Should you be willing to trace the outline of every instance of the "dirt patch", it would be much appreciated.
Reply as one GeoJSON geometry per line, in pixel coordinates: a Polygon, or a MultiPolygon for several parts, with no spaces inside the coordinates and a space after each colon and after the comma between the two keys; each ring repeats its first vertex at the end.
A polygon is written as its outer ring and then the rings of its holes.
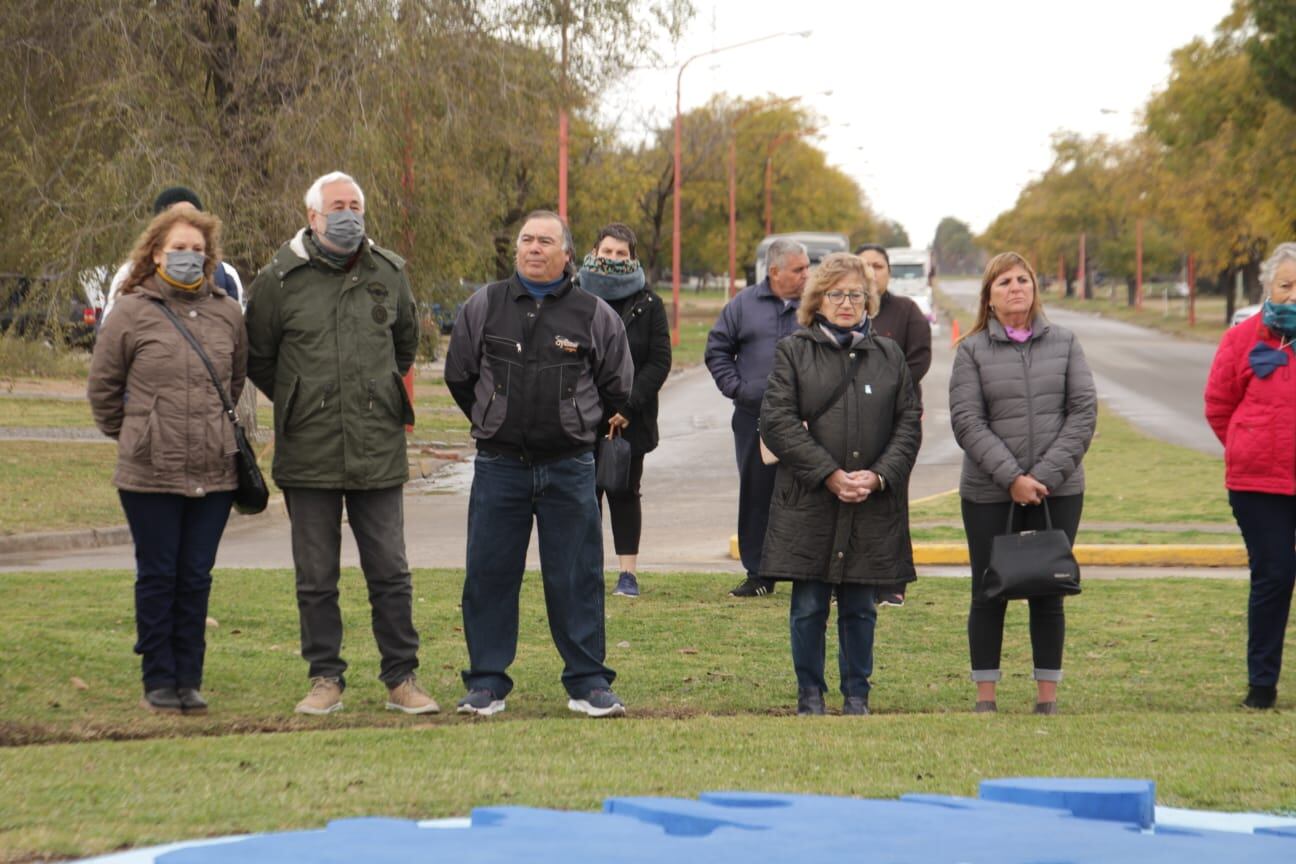
{"type": "Polygon", "coordinates": [[[84,379],[74,378],[18,378],[0,377],[0,396],[14,396],[76,400],[85,400],[87,383],[84,379]]]}

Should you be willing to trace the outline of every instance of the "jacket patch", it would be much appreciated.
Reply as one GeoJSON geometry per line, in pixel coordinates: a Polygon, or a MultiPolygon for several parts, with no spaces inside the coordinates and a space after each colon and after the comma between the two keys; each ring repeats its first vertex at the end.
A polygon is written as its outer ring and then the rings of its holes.
{"type": "Polygon", "coordinates": [[[388,289],[380,283],[372,283],[366,286],[367,291],[375,303],[381,303],[385,301],[389,295],[388,289]]]}
{"type": "Polygon", "coordinates": [[[371,314],[374,321],[379,324],[385,324],[388,318],[388,313],[385,307],[380,305],[374,305],[372,308],[371,314]]]}
{"type": "Polygon", "coordinates": [[[567,353],[573,354],[577,353],[580,347],[579,344],[558,334],[554,339],[554,345],[558,348],[567,353]]]}

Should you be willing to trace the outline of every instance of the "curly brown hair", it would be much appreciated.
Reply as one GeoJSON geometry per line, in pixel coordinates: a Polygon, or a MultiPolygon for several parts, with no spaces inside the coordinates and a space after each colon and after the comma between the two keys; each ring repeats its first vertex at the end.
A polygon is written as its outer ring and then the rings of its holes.
{"type": "Polygon", "coordinates": [[[876,315],[880,302],[870,268],[866,267],[861,259],[846,251],[828,255],[810,271],[808,282],[797,311],[798,322],[804,326],[810,326],[822,306],[825,294],[848,276],[858,276],[864,284],[866,296],[866,308],[863,313],[869,317],[876,315]]]}
{"type": "Polygon", "coordinates": [[[172,207],[157,215],[139,236],[128,257],[130,267],[129,274],[119,292],[123,295],[132,293],[158,270],[152,257],[162,247],[173,228],[179,224],[187,224],[199,230],[204,237],[206,258],[203,269],[204,280],[210,279],[221,254],[221,220],[216,216],[187,207],[172,207]]]}

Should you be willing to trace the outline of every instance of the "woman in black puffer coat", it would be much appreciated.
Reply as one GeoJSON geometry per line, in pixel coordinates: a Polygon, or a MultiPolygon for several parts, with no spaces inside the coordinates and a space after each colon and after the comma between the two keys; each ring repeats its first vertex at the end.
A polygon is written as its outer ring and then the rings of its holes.
{"type": "Polygon", "coordinates": [[[876,586],[910,583],[915,578],[908,524],[907,484],[921,441],[921,409],[903,353],[894,341],[871,334],[864,307],[871,297],[865,265],[853,255],[839,253],[828,256],[812,273],[797,314],[803,328],[778,344],[760,419],[761,439],[780,460],[762,557],[762,578],[793,581],[790,618],[792,656],[798,682],[798,714],[824,714],[825,628],[834,588],[838,597],[839,660],[844,714],[867,714],[876,612],[876,586]]]}
{"type": "Polygon", "coordinates": [[[622,435],[630,443],[632,457],[629,489],[607,493],[616,553],[619,557],[620,571],[613,595],[633,597],[640,595],[636,572],[642,526],[641,487],[644,457],[658,445],[658,393],[670,373],[672,358],[670,331],[663,303],[645,282],[644,272],[636,256],[636,239],[632,230],[622,223],[611,223],[601,229],[593,251],[585,259],[578,276],[580,288],[606,301],[624,322],[634,368],[634,381],[631,394],[621,413],[604,416],[608,437],[622,435]]]}

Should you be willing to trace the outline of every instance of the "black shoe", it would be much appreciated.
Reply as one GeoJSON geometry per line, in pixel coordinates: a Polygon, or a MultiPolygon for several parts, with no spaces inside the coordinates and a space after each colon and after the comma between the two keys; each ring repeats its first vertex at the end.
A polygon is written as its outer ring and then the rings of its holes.
{"type": "Polygon", "coordinates": [[[859,696],[846,696],[843,702],[842,713],[843,716],[853,715],[862,716],[870,714],[867,698],[859,696]]]}
{"type": "Polygon", "coordinates": [[[1263,710],[1272,709],[1276,705],[1277,693],[1276,686],[1251,685],[1248,689],[1248,693],[1243,703],[1244,707],[1263,710]]]}
{"type": "Polygon", "coordinates": [[[625,706],[611,689],[597,688],[588,693],[584,699],[570,698],[568,704],[570,710],[596,718],[615,716],[625,716],[625,706]]]}
{"type": "Polygon", "coordinates": [[[141,707],[156,713],[179,714],[182,710],[182,703],[176,689],[172,687],[165,687],[146,691],[140,703],[141,707]]]}
{"type": "Polygon", "coordinates": [[[819,716],[825,714],[825,706],[822,691],[812,688],[798,688],[797,712],[798,716],[819,716]]]}
{"type": "Polygon", "coordinates": [[[177,692],[183,714],[203,715],[208,712],[208,704],[196,688],[179,688],[177,692]]]}
{"type": "Polygon", "coordinates": [[[1058,714],[1057,701],[1050,701],[1048,702],[1036,702],[1034,709],[1034,714],[1039,715],[1054,715],[1058,714]]]}
{"type": "Polygon", "coordinates": [[[997,713],[997,704],[995,700],[978,700],[975,704],[974,712],[978,714],[987,713],[997,713]]]}
{"type": "Polygon", "coordinates": [[[774,593],[774,581],[753,577],[749,577],[729,592],[729,596],[742,598],[763,596],[774,593]]]}
{"type": "Polygon", "coordinates": [[[505,710],[506,704],[505,700],[496,696],[493,691],[486,689],[471,689],[457,704],[456,713],[488,717],[505,710]]]}

